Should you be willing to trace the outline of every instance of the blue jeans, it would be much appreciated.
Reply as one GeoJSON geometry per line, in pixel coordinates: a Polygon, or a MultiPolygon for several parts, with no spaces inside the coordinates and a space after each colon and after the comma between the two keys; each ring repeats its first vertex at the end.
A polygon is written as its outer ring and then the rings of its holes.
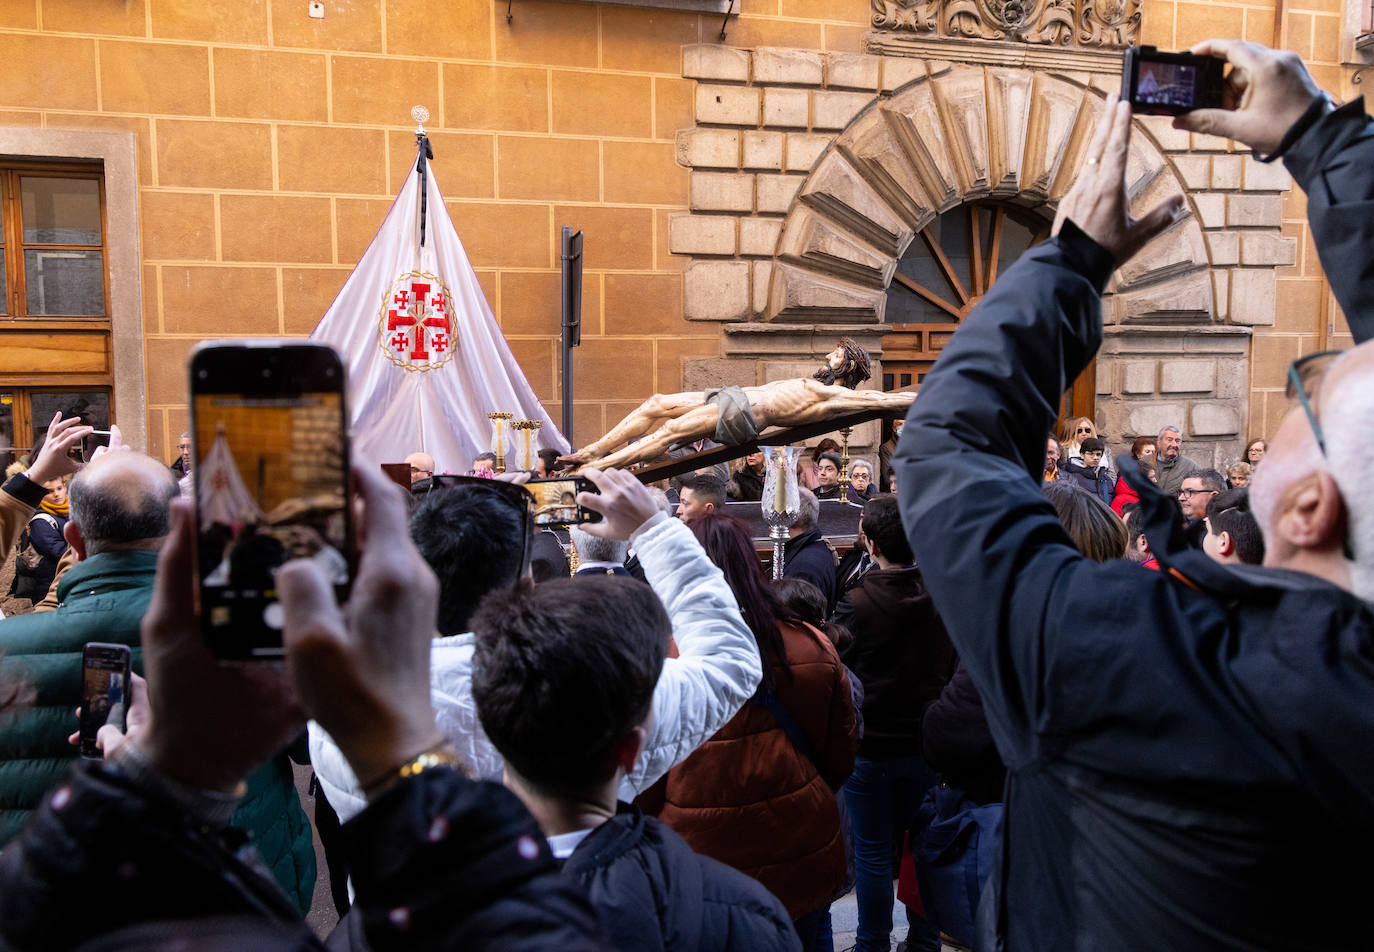
{"type": "MultiPolygon", "coordinates": [[[[858,923],[855,952],[888,952],[892,928],[893,882],[896,875],[894,856],[898,855],[903,834],[914,818],[926,791],[936,782],[936,777],[917,755],[883,760],[857,758],[853,772],[843,789],[852,825],[855,856],[858,923]]],[[[939,931],[909,910],[907,943],[912,952],[940,949],[939,931]]]]}

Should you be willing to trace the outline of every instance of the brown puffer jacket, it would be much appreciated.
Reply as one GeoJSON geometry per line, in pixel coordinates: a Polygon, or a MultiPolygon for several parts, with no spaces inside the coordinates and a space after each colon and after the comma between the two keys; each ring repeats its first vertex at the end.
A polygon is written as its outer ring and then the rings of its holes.
{"type": "Polygon", "coordinates": [[[694,850],[753,876],[781,900],[794,920],[827,904],[846,883],[846,854],[835,797],[852,770],[857,748],[856,722],[847,677],[833,646],[817,631],[803,624],[782,624],[782,629],[792,679],[777,667],[773,668],[777,695],[807,739],[820,770],[793,745],[771,711],[752,699],[715,735],[644,794],[638,802],[683,837],[694,850]]]}

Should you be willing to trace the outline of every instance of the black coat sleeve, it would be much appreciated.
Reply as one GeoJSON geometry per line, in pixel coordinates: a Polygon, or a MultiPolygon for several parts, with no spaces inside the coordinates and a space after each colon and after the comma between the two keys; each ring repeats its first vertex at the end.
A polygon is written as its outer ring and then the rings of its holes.
{"type": "Polygon", "coordinates": [[[1285,165],[1307,197],[1307,214],[1318,253],[1330,286],[1345,315],[1357,344],[1374,337],[1374,121],[1366,114],[1362,96],[1314,122],[1284,156],[1285,165]]]}

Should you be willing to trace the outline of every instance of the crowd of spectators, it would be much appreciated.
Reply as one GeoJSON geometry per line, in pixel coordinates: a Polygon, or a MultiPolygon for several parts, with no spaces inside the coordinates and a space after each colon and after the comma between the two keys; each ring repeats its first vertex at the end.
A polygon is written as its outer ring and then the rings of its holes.
{"type": "Polygon", "coordinates": [[[319,786],[316,819],[341,917],[328,949],[831,950],[833,901],[857,892],[857,952],[889,949],[894,895],[906,907],[906,948],[1367,949],[1374,734],[1374,510],[1363,501],[1374,431],[1374,334],[1366,302],[1374,126],[1357,103],[1335,109],[1292,55],[1216,40],[1196,52],[1229,58],[1240,109],[1200,111],[1177,120],[1190,131],[1228,135],[1286,163],[1305,192],[1314,240],[1359,346],[1292,366],[1290,411],[1223,474],[1185,455],[1181,421],[1110,452],[1092,420],[1077,416],[1045,440],[1065,383],[1080,374],[1102,341],[1101,295],[1115,269],[1178,218],[1177,197],[1133,219],[1125,188],[1131,112],[1109,96],[1081,175],[1061,204],[1053,236],[1010,266],[949,343],[893,441],[843,494],[836,446],[819,445],[800,467],[800,508],[776,582],[726,498],[758,499],[763,459],[683,477],[674,502],[624,470],[584,471],[597,490],[576,500],[602,517],[570,532],[582,568],[572,575],[556,537],[535,527],[526,474],[497,475],[481,456],[469,477],[438,475],[425,453],[411,454],[409,494],[369,466],[355,465],[360,551],[351,596],[341,607],[320,564],[300,558],[277,569],[285,663],[220,664],[197,624],[193,515],[176,482],[194,474],[186,448],[177,469],[119,445],[83,465],[66,453],[92,429],[58,415],[30,462],[0,489],[0,559],[37,545],[53,517],[51,606],[0,623],[0,949],[326,949],[304,920],[316,874],[311,834],[292,783],[292,761],[311,764],[319,786]],[[130,646],[135,670],[126,725],[100,728],[101,759],[76,759],[73,744],[82,644],[98,639],[130,646]],[[821,503],[855,515],[855,544],[842,559],[820,529],[821,503]]]}

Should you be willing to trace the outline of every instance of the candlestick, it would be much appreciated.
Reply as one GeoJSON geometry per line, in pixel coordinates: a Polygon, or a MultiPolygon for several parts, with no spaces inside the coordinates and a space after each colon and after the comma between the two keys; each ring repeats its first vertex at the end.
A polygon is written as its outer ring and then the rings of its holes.
{"type": "Polygon", "coordinates": [[[520,432],[523,439],[521,449],[520,468],[524,470],[531,470],[535,469],[534,462],[533,440],[535,432],[542,428],[542,421],[536,420],[516,420],[511,425],[513,429],[520,432]]]}
{"type": "Polygon", "coordinates": [[[789,536],[788,531],[799,515],[800,501],[795,466],[799,447],[764,447],[765,459],[765,480],[761,502],[762,513],[765,523],[770,526],[770,537],[774,544],[773,579],[782,579],[785,558],[784,547],[789,536]]]}
{"type": "Polygon", "coordinates": [[[505,473],[506,432],[505,427],[506,422],[512,419],[513,413],[496,411],[486,414],[493,425],[491,450],[495,457],[494,469],[496,473],[505,473]]]}

